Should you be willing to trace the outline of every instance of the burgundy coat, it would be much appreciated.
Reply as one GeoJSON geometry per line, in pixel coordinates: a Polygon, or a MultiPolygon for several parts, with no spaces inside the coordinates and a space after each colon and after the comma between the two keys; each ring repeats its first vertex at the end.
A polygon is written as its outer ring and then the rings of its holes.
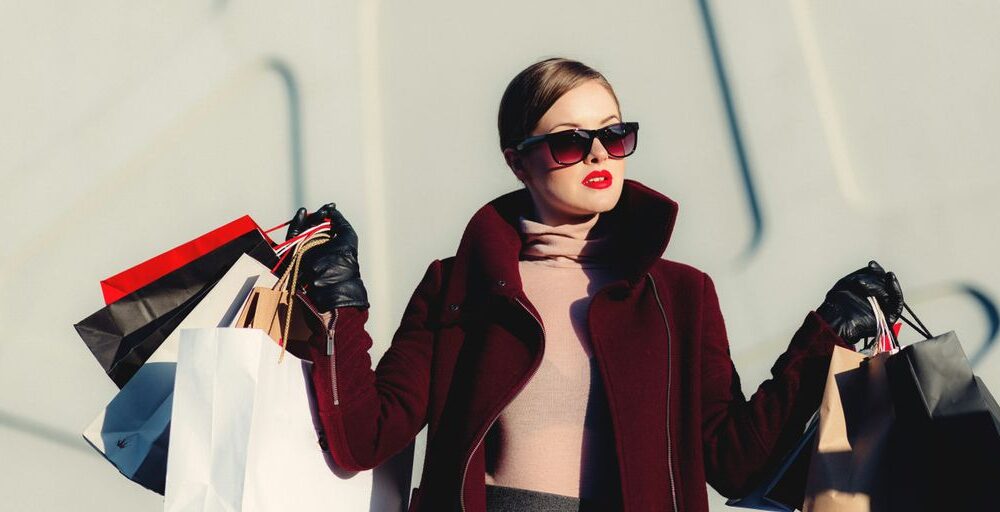
{"type": "MultiPolygon", "coordinates": [[[[724,324],[713,282],[707,274],[682,263],[661,259],[674,225],[678,204],[638,182],[626,179],[620,201],[612,211],[622,241],[614,259],[621,278],[594,293],[588,314],[591,343],[607,395],[616,446],[623,502],[622,511],[708,511],[706,481],[724,496],[742,495],[796,440],[819,404],[834,344],[853,350],[814,312],[810,312],[772,368],[772,374],[747,401],[731,358],[724,324]]],[[[429,427],[426,454],[420,485],[413,492],[410,511],[485,511],[484,436],[501,411],[525,385],[541,362],[545,334],[537,311],[523,293],[518,268],[521,241],[516,218],[532,209],[529,193],[524,189],[501,195],[478,210],[468,224],[455,256],[431,262],[411,297],[389,347],[373,372],[369,352],[372,342],[364,327],[369,310],[352,307],[335,309],[328,317],[329,332],[312,340],[313,377],[320,416],[334,460],[348,470],[372,469],[406,447],[426,423],[429,427]]]]}

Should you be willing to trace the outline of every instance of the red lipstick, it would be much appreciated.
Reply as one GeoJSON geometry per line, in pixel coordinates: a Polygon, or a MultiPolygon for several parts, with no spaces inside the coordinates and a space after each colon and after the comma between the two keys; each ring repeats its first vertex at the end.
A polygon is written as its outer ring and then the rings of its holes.
{"type": "Polygon", "coordinates": [[[610,172],[602,169],[603,170],[593,171],[590,173],[583,179],[582,184],[588,187],[596,189],[602,189],[610,187],[612,184],[612,176],[610,172]]]}

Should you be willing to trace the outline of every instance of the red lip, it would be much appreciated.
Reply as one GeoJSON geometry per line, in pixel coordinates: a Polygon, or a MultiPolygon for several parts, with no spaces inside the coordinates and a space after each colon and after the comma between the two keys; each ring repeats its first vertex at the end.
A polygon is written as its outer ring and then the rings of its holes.
{"type": "Polygon", "coordinates": [[[610,172],[606,170],[599,170],[597,171],[593,171],[586,176],[582,182],[582,184],[588,187],[596,189],[602,189],[610,187],[612,184],[612,176],[610,172]],[[588,183],[588,180],[595,178],[600,178],[601,176],[605,179],[601,181],[593,182],[588,183]]]}

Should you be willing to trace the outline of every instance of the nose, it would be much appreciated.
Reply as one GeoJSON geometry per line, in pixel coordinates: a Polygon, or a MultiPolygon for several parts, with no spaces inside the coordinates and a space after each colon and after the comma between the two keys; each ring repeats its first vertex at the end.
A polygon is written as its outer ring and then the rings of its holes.
{"type": "Polygon", "coordinates": [[[609,158],[609,154],[597,137],[594,137],[589,153],[586,160],[590,163],[599,163],[609,158]]]}

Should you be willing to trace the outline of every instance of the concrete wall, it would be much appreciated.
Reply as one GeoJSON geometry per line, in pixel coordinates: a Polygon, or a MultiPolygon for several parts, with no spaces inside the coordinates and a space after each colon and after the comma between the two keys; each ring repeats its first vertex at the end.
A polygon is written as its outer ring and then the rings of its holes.
{"type": "MultiPolygon", "coordinates": [[[[430,260],[452,254],[468,218],[483,203],[518,186],[497,148],[496,110],[502,90],[517,71],[540,58],[574,57],[603,71],[616,88],[626,118],[643,123],[638,152],[629,159],[628,174],[680,202],[679,222],[666,256],[703,268],[716,280],[738,370],[748,396],[757,388],[803,318],[837,278],[875,258],[899,276],[908,301],[934,332],[956,330],[987,384],[1000,391],[1000,350],[996,349],[1000,276],[996,270],[1000,145],[1000,60],[1000,6],[994,2],[808,2],[635,1],[631,2],[259,2],[187,0],[155,4],[107,0],[95,2],[10,2],[0,5],[0,154],[2,231],[8,236],[0,257],[0,495],[9,510],[157,510],[163,499],[125,480],[80,438],[81,431],[116,392],[71,326],[101,306],[98,280],[247,212],[268,226],[286,220],[297,206],[335,201],[361,235],[360,259],[373,306],[369,325],[378,358],[387,347],[406,301],[430,260]]],[[[423,434],[415,447],[418,475],[423,451],[423,434]]],[[[713,510],[725,509],[714,494],[713,510]]]]}

